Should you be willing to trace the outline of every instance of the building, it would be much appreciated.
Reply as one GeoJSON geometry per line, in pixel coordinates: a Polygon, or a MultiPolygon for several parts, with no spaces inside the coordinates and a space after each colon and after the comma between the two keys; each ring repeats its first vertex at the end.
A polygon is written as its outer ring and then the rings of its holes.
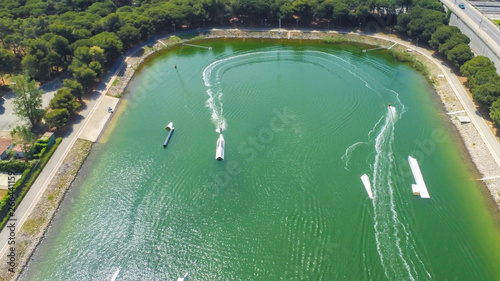
{"type": "Polygon", "coordinates": [[[10,151],[14,146],[9,139],[1,138],[0,139],[0,160],[4,160],[8,155],[8,154],[10,151]]]}

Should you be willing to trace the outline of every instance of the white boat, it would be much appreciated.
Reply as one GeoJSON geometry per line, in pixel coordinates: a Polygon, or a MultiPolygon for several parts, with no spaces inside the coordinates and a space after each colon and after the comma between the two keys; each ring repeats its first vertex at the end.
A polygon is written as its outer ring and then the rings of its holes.
{"type": "Polygon", "coordinates": [[[416,184],[412,185],[412,190],[414,195],[420,195],[421,198],[430,198],[430,196],[427,189],[420,169],[418,163],[416,159],[410,156],[408,156],[408,158],[409,164],[413,174],[416,184]]]}
{"type": "Polygon", "coordinates": [[[395,119],[397,116],[397,112],[395,107],[390,105],[389,103],[388,109],[390,113],[392,119],[395,119]]]}
{"type": "Polygon", "coordinates": [[[170,130],[171,130],[175,127],[173,127],[173,122],[170,122],[166,127],[165,129],[170,130]]]}
{"type": "Polygon", "coordinates": [[[186,281],[187,277],[188,277],[189,273],[187,273],[183,276],[185,277],[181,277],[176,280],[178,281],[186,281]]]}
{"type": "Polygon", "coordinates": [[[372,189],[368,176],[365,174],[364,173],[361,177],[361,179],[364,185],[370,199],[373,199],[372,189]]]}
{"type": "Polygon", "coordinates": [[[115,281],[119,274],[120,270],[119,268],[117,271],[116,269],[116,271],[113,276],[112,275],[111,281],[115,281]]]}
{"type": "Polygon", "coordinates": [[[224,156],[225,142],[222,134],[220,134],[220,135],[217,142],[216,155],[215,159],[218,160],[223,160],[224,158],[224,156]]]}

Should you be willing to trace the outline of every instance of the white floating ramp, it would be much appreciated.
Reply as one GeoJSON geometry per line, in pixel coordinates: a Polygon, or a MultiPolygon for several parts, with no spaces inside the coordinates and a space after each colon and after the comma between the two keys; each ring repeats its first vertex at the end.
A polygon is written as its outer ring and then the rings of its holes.
{"type": "Polygon", "coordinates": [[[365,174],[364,173],[361,177],[361,179],[364,185],[370,199],[373,199],[372,189],[371,186],[368,176],[365,174]]]}
{"type": "Polygon", "coordinates": [[[187,273],[183,276],[185,277],[181,277],[176,280],[178,281],[186,281],[189,274],[190,273],[187,273]]]}
{"type": "Polygon", "coordinates": [[[118,276],[120,272],[120,269],[116,270],[116,271],[113,276],[112,275],[111,281],[115,281],[118,276]]]}
{"type": "Polygon", "coordinates": [[[416,159],[410,156],[408,156],[408,158],[409,164],[413,174],[416,184],[412,184],[412,190],[414,195],[420,195],[421,198],[430,198],[430,196],[427,189],[420,169],[418,163],[416,159]]]}
{"type": "Polygon", "coordinates": [[[167,137],[163,145],[165,147],[167,146],[171,137],[173,133],[175,128],[173,127],[173,123],[171,122],[167,125],[166,129],[169,130],[168,136],[167,137]]]}

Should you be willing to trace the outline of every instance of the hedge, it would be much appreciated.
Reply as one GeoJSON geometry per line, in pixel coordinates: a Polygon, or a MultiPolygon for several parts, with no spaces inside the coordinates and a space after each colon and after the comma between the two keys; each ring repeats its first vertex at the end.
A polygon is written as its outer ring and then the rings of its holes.
{"type": "Polygon", "coordinates": [[[7,172],[12,171],[16,173],[21,173],[25,170],[31,167],[31,164],[23,161],[20,161],[13,159],[9,160],[0,160],[0,171],[3,172],[7,172]]]}
{"type": "MultiPolygon", "coordinates": [[[[37,164],[29,169],[25,170],[21,178],[14,186],[14,194],[16,199],[15,208],[19,205],[22,200],[31,187],[34,182],[52,156],[62,140],[62,138],[58,138],[55,143],[45,155],[41,158],[37,164]]],[[[8,192],[0,201],[0,219],[2,220],[0,224],[0,230],[3,228],[10,217],[8,216],[9,207],[6,203],[9,197],[10,197],[8,192]]]]}

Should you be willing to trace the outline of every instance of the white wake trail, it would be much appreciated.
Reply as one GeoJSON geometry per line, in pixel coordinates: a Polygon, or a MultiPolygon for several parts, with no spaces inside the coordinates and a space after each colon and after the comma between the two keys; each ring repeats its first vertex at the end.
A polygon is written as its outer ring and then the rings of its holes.
{"type": "Polygon", "coordinates": [[[395,110],[389,108],[386,113],[385,120],[375,140],[375,149],[376,153],[373,168],[373,175],[374,197],[373,201],[374,215],[374,222],[375,237],[377,249],[385,274],[389,279],[404,280],[415,280],[415,276],[406,259],[401,246],[401,242],[399,230],[400,224],[396,210],[392,172],[394,160],[393,155],[394,125],[397,120],[397,115],[395,110]]]}

